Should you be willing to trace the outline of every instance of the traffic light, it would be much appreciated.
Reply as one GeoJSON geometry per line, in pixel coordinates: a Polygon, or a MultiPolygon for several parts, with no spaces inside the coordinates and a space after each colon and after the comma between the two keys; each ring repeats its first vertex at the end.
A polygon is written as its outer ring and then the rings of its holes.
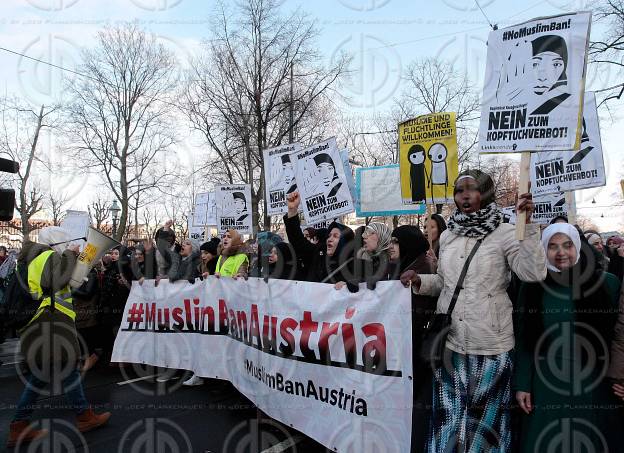
{"type": "MultiPolygon", "coordinates": [[[[0,221],[8,221],[12,220],[15,206],[15,193],[13,189],[0,189],[0,221]]],[[[13,173],[17,173],[19,170],[19,163],[8,159],[0,158],[0,172],[13,173]]]]}

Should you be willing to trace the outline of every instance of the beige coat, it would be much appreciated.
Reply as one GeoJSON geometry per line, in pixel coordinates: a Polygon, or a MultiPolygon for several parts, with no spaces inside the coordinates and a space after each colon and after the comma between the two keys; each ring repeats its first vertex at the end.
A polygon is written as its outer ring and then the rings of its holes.
{"type": "MultiPolygon", "coordinates": [[[[531,282],[545,280],[547,273],[545,253],[541,244],[539,225],[529,224],[526,228],[525,240],[520,242],[515,239],[514,226],[509,224],[501,224],[498,228],[488,235],[479,248],[471,263],[452,315],[452,324],[447,343],[448,348],[458,353],[481,355],[495,355],[510,351],[514,346],[514,338],[512,318],[513,307],[506,291],[510,281],[512,270],[523,281],[531,282]]],[[[466,258],[478,239],[459,236],[446,229],[442,234],[440,240],[440,253],[437,274],[421,275],[421,286],[417,294],[433,296],[439,296],[436,312],[443,313],[447,311],[466,258]]]]}

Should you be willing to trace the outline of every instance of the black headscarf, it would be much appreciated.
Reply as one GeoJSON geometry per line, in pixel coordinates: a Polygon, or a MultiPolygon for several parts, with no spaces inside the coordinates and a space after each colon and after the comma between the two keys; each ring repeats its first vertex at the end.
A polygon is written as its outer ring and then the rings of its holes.
{"type": "Polygon", "coordinates": [[[400,256],[400,271],[403,272],[421,256],[426,253],[429,248],[429,243],[418,227],[410,225],[403,225],[398,227],[392,232],[392,236],[398,240],[400,256]]]}
{"type": "Polygon", "coordinates": [[[545,35],[539,37],[532,41],[532,51],[534,57],[539,54],[545,52],[552,52],[560,55],[564,63],[564,69],[560,77],[558,82],[554,84],[551,90],[556,87],[567,83],[567,77],[566,72],[568,61],[568,54],[566,42],[561,36],[555,35],[545,35]]]}

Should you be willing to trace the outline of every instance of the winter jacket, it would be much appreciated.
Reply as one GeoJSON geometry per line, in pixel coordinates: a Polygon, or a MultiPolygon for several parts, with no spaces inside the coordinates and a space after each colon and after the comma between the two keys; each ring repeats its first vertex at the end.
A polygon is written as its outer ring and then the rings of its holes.
{"type": "MultiPolygon", "coordinates": [[[[452,314],[452,324],[447,343],[448,348],[461,354],[496,355],[510,351],[514,346],[514,338],[512,318],[512,303],[506,291],[511,279],[511,271],[515,272],[521,281],[534,282],[545,280],[547,273],[545,252],[540,242],[539,224],[530,224],[526,226],[525,241],[515,240],[515,226],[508,224],[500,224],[493,232],[487,235],[471,262],[454,310],[452,314]]],[[[421,280],[420,290],[413,288],[415,293],[423,295],[439,296],[436,311],[440,313],[446,313],[465,261],[478,239],[457,235],[446,229],[440,237],[440,257],[436,274],[420,276],[421,280]]]]}
{"type": "MultiPolygon", "coordinates": [[[[77,340],[75,323],[72,319],[58,310],[53,310],[46,309],[20,333],[20,348],[27,367],[37,370],[43,374],[42,379],[46,381],[50,378],[47,374],[51,370],[59,370],[75,364],[80,356],[80,348],[77,340]],[[56,346],[48,344],[50,340],[57,341],[56,346]],[[51,347],[41,347],[46,343],[51,347]],[[49,366],[52,361],[57,366],[49,366]],[[42,338],[42,334],[48,336],[42,338]]],[[[44,294],[56,293],[68,285],[76,262],[76,254],[68,250],[61,255],[55,251],[48,259],[44,267],[41,277],[41,284],[44,294]]],[[[24,244],[18,260],[18,264],[27,266],[38,256],[42,253],[50,250],[49,246],[28,241],[24,244]]]]}
{"type": "Polygon", "coordinates": [[[199,277],[198,268],[200,261],[200,252],[194,252],[189,256],[183,257],[178,254],[171,254],[171,266],[168,275],[170,281],[173,282],[179,280],[186,280],[194,284],[195,279],[199,277]]]}
{"type": "Polygon", "coordinates": [[[354,235],[352,230],[334,222],[328,227],[329,232],[335,227],[342,228],[343,234],[334,256],[328,256],[325,251],[326,243],[313,244],[304,237],[298,216],[290,217],[284,215],[284,222],[288,240],[295,252],[297,260],[301,260],[303,267],[306,271],[306,281],[331,283],[346,282],[351,292],[357,291],[357,286],[352,283],[354,279],[353,264],[353,243],[354,235]]]}

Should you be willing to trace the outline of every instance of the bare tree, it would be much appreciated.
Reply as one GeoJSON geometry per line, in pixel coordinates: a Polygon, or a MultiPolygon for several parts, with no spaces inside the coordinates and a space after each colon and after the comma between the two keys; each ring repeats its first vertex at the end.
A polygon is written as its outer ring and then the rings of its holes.
{"type": "Polygon", "coordinates": [[[101,194],[97,194],[95,200],[88,206],[88,210],[91,221],[91,223],[96,229],[100,230],[104,224],[104,223],[109,217],[110,212],[109,210],[112,204],[102,198],[101,194]]]}
{"type": "Polygon", "coordinates": [[[496,201],[499,206],[511,206],[515,204],[515,197],[518,191],[519,171],[519,162],[503,156],[493,156],[484,160],[481,165],[482,170],[489,174],[492,178],[494,183],[496,201]]]}
{"type": "MultiPolygon", "coordinates": [[[[347,68],[348,58],[340,57],[328,66],[322,66],[322,56],[313,45],[318,33],[316,24],[298,10],[285,17],[280,15],[279,2],[272,0],[251,0],[238,3],[231,9],[221,2],[212,29],[211,39],[205,43],[203,57],[194,63],[183,97],[182,109],[189,119],[193,130],[198,131],[211,149],[204,169],[208,175],[223,182],[252,184],[252,206],[254,226],[259,224],[260,202],[263,198],[264,182],[261,150],[288,142],[291,133],[295,139],[304,143],[321,139],[326,127],[328,97],[347,68]],[[290,89],[292,83],[292,128],[290,124],[290,89]]],[[[264,215],[263,227],[269,229],[271,220],[264,215]]]]}
{"type": "Polygon", "coordinates": [[[50,213],[52,217],[53,225],[59,226],[65,215],[66,211],[67,202],[69,201],[69,197],[65,194],[61,192],[55,192],[51,191],[46,198],[46,206],[50,213]]]}
{"type": "Polygon", "coordinates": [[[477,121],[479,117],[480,108],[479,97],[475,87],[461,71],[457,70],[453,63],[433,58],[427,58],[413,62],[408,66],[405,75],[407,87],[395,103],[395,115],[397,123],[423,114],[447,112],[455,112],[457,124],[460,168],[466,163],[470,161],[472,151],[478,143],[477,121]]]}
{"type": "Polygon", "coordinates": [[[42,152],[40,142],[42,131],[56,127],[58,107],[47,107],[43,105],[36,111],[14,99],[2,99],[1,105],[0,151],[10,159],[20,163],[20,168],[14,180],[17,188],[16,210],[20,213],[22,234],[26,239],[31,229],[29,220],[43,208],[44,200],[41,181],[35,176],[35,169],[42,161],[42,152]]]}
{"type": "MultiPolygon", "coordinates": [[[[620,77],[622,68],[624,68],[624,17],[624,0],[602,0],[596,8],[594,20],[603,25],[604,29],[601,38],[591,42],[589,49],[589,62],[597,67],[597,72],[601,71],[609,75],[613,69],[620,77]]],[[[607,86],[594,91],[598,94],[599,105],[608,105],[608,101],[619,100],[624,93],[624,81],[620,79],[610,81],[607,86]]]]}
{"type": "Polygon", "coordinates": [[[176,63],[173,55],[149,35],[134,25],[125,25],[120,27],[107,29],[98,33],[96,48],[82,52],[83,63],[80,69],[87,77],[78,78],[69,84],[69,90],[74,100],[67,108],[69,123],[68,132],[76,155],[82,162],[102,176],[121,205],[121,213],[115,238],[119,240],[123,237],[128,222],[130,201],[146,188],[147,180],[152,187],[157,186],[165,175],[174,170],[169,166],[158,165],[158,156],[170,149],[175,140],[170,99],[177,84],[173,74],[176,63]]]}

